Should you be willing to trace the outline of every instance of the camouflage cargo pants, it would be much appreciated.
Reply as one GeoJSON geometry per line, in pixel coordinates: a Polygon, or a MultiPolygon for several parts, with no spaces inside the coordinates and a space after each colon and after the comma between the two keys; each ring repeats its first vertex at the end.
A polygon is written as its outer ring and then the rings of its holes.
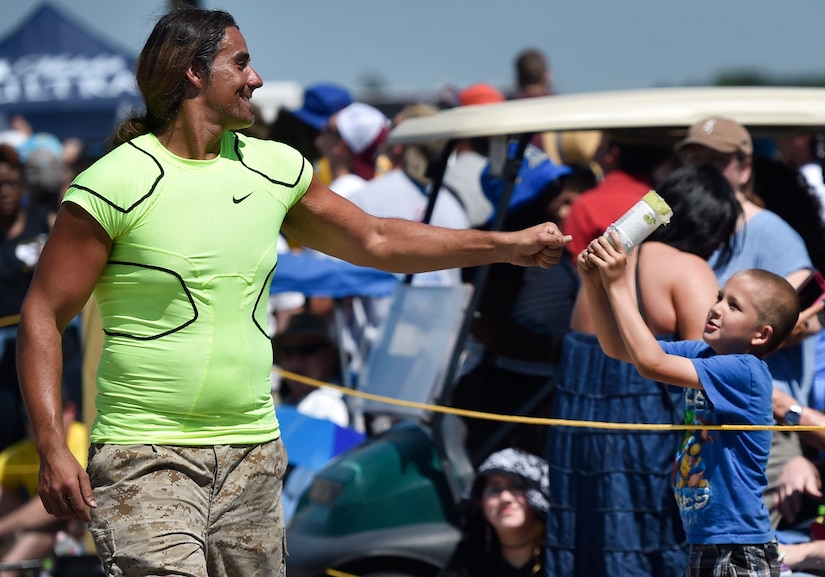
{"type": "Polygon", "coordinates": [[[262,445],[193,447],[146,445],[92,445],[88,468],[98,507],[92,511],[90,530],[108,577],[150,576],[227,577],[284,576],[286,554],[281,492],[287,460],[283,442],[279,439],[262,445]]]}

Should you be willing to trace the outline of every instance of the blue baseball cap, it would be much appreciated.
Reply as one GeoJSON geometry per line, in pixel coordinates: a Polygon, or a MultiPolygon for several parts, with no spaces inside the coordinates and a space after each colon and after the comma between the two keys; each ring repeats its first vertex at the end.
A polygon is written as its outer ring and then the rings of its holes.
{"type": "MultiPolygon", "coordinates": [[[[516,209],[526,204],[537,197],[550,183],[563,176],[572,172],[570,166],[554,164],[544,151],[533,145],[528,145],[508,204],[508,212],[516,209]]],[[[500,176],[494,177],[490,175],[490,166],[488,162],[481,175],[481,186],[486,198],[493,204],[494,210],[488,221],[494,220],[505,188],[505,179],[500,176]]],[[[515,154],[518,145],[514,142],[508,146],[508,155],[511,159],[515,154]]]]}
{"type": "Polygon", "coordinates": [[[22,162],[26,162],[31,154],[38,151],[45,151],[60,159],[63,159],[63,147],[60,139],[51,133],[40,132],[32,135],[16,148],[22,162]]]}
{"type": "Polygon", "coordinates": [[[304,101],[302,107],[292,112],[298,119],[318,130],[322,129],[331,116],[353,102],[353,98],[348,90],[334,84],[322,83],[308,87],[304,93],[304,101]]]}

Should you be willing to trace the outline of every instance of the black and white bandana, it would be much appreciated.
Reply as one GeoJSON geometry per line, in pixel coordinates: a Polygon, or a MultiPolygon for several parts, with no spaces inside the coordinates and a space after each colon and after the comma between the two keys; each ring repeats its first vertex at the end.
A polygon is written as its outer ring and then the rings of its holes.
{"type": "Polygon", "coordinates": [[[464,491],[463,499],[476,500],[480,497],[486,477],[492,474],[505,474],[517,476],[525,482],[527,487],[526,496],[529,503],[535,511],[545,516],[549,509],[549,469],[546,461],[537,456],[518,449],[508,448],[492,454],[478,467],[475,477],[464,491]]]}

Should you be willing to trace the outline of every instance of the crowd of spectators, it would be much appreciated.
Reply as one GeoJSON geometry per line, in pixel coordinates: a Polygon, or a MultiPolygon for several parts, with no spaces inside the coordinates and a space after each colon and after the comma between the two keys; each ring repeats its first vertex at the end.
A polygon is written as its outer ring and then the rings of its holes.
{"type": "MultiPolygon", "coordinates": [[[[444,89],[432,101],[407,103],[400,111],[357,100],[347,88],[324,82],[307,87],[300,109],[281,109],[271,125],[259,120],[245,133],[290,144],[305,156],[326,185],[372,215],[430,222],[447,228],[516,229],[549,219],[573,236],[566,260],[548,271],[496,264],[486,281],[452,400],[455,407],[499,412],[568,417],[580,410],[607,420],[644,420],[647,415],[640,405],[618,419],[609,390],[588,409],[560,407],[585,390],[572,391],[570,361],[586,347],[598,348],[582,297],[574,263],[577,255],[653,186],[719,195],[722,188],[736,196],[739,223],[733,239],[727,229],[716,229],[712,248],[675,238],[651,239],[701,262],[701,272],[715,271],[700,304],[674,287],[662,287],[641,269],[636,281],[646,293],[666,292],[673,309],[663,313],[653,304],[647,323],[654,333],[699,338],[706,303],[733,273],[745,267],[769,268],[798,287],[813,270],[825,270],[825,200],[823,182],[823,134],[802,132],[761,143],[758,154],[748,130],[731,119],[711,117],[695,124],[676,147],[622,140],[618,132],[546,133],[533,137],[505,218],[496,222],[502,182],[490,173],[489,142],[482,138],[457,141],[433,210],[430,206],[433,170],[447,144],[443,141],[388,146],[387,135],[398,123],[452,106],[478,106],[555,94],[548,61],[541,52],[529,48],[514,59],[514,87],[505,90],[484,82],[444,89]],[[702,174],[712,166],[728,183],[702,174]],[[537,403],[530,395],[536,390],[547,390],[537,403]]],[[[15,323],[38,257],[69,182],[90,163],[81,141],[57,139],[15,116],[10,130],[0,133],[0,373],[0,452],[24,441],[27,436],[15,365],[15,323]]],[[[385,320],[390,299],[333,298],[296,292],[271,295],[269,316],[275,367],[339,385],[360,371],[385,320]]],[[[576,572],[609,559],[607,534],[587,536],[589,547],[557,539],[575,503],[567,498],[581,472],[562,461],[574,453],[616,483],[615,457],[583,451],[570,431],[549,432],[514,428],[496,437],[495,425],[467,420],[467,449],[475,466],[505,448],[548,461],[550,474],[549,506],[539,512],[546,540],[533,540],[523,562],[535,565],[534,543],[550,544],[547,571],[576,572]]],[[[825,434],[774,434],[765,500],[781,539],[787,539],[788,566],[801,570],[818,567],[825,554],[804,531],[822,499],[820,473],[825,434]]],[[[800,316],[800,326],[782,350],[767,359],[775,383],[774,410],[776,423],[825,424],[825,347],[819,303],[800,316]]],[[[684,534],[672,523],[673,507],[663,507],[645,520],[669,531],[642,545],[628,574],[653,575],[685,561],[684,534]]],[[[342,426],[360,426],[345,398],[275,377],[271,391],[278,401],[342,426]]],[[[67,329],[75,336],[64,340],[66,402],[77,408],[77,423],[84,421],[81,370],[81,322],[79,316],[67,329]]],[[[679,403],[661,383],[644,383],[657,396],[658,421],[679,423],[679,403]]],[[[471,280],[478,271],[467,269],[415,275],[413,283],[441,287],[471,280]]],[[[613,447],[623,453],[623,466],[651,455],[628,442],[613,447]]],[[[654,504],[673,498],[661,484],[644,480],[654,504]]],[[[291,238],[282,235],[280,251],[313,254],[291,238]]],[[[578,372],[609,364],[597,350],[578,372]]],[[[632,543],[644,527],[629,522],[622,530],[632,543]]],[[[606,369],[599,386],[616,386],[617,374],[606,369]]],[[[2,468],[5,461],[0,453],[0,496],[8,493],[2,468]]],[[[651,475],[669,476],[666,463],[648,459],[662,470],[651,475]]],[[[476,484],[470,488],[477,505],[485,490],[476,484]]],[[[653,244],[641,247],[651,261],[657,249],[653,244]]],[[[494,494],[525,494],[505,487],[494,494]]],[[[627,499],[636,492],[627,476],[627,499]]],[[[0,499],[0,528],[7,514],[0,499]]],[[[655,454],[670,452],[670,445],[661,445],[655,454]]],[[[591,524],[591,531],[610,529],[591,524]]]]}

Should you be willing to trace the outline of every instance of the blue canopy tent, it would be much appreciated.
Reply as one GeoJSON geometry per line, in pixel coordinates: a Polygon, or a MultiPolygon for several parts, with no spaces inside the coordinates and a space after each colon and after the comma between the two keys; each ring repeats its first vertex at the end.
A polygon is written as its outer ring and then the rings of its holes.
{"type": "Polygon", "coordinates": [[[99,148],[112,133],[115,125],[135,108],[142,108],[143,103],[134,80],[136,58],[125,51],[113,46],[51,5],[45,3],[40,5],[17,28],[0,41],[0,130],[16,114],[23,115],[36,132],[50,132],[59,138],[78,137],[91,149],[99,148]]]}
{"type": "Polygon", "coordinates": [[[310,253],[290,253],[279,254],[278,263],[270,289],[271,294],[290,291],[299,292],[308,296],[321,296],[335,298],[341,298],[354,296],[373,297],[389,296],[400,281],[399,277],[390,273],[371,268],[358,266],[342,260],[315,256],[310,253]]]}

